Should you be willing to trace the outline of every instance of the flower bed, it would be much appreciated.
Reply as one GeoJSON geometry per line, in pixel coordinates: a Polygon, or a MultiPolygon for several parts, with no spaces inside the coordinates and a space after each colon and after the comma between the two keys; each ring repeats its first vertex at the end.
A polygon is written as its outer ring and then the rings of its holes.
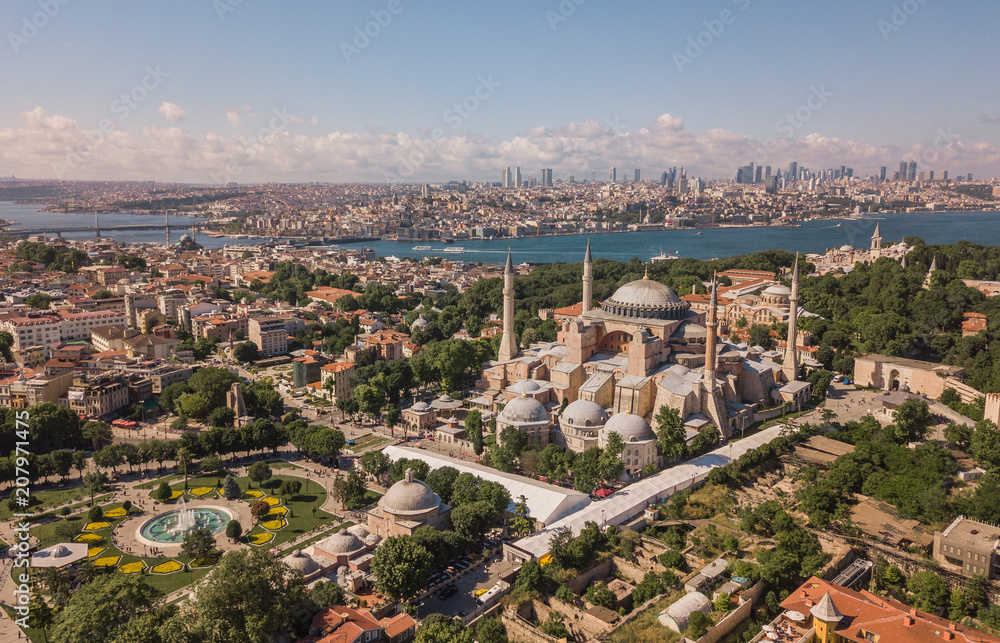
{"type": "Polygon", "coordinates": [[[177,561],[171,560],[159,564],[151,568],[152,573],[161,574],[168,574],[183,570],[183,565],[177,561]]]}
{"type": "Polygon", "coordinates": [[[111,524],[106,521],[98,521],[96,522],[92,522],[86,525],[84,529],[88,531],[96,531],[110,528],[111,524]]]}
{"type": "Polygon", "coordinates": [[[262,500],[269,505],[273,507],[281,503],[280,499],[273,497],[266,497],[262,500]]]}
{"type": "Polygon", "coordinates": [[[92,533],[87,534],[81,534],[77,536],[74,540],[75,542],[84,543],[96,543],[103,540],[104,537],[98,534],[92,533]]]}
{"type": "Polygon", "coordinates": [[[284,516],[288,511],[287,507],[279,506],[275,506],[270,510],[269,515],[280,516],[284,516]]]}
{"type": "Polygon", "coordinates": [[[200,498],[209,495],[215,491],[215,487],[199,487],[189,491],[190,494],[196,497],[200,498]]]}
{"type": "Polygon", "coordinates": [[[261,498],[265,495],[262,491],[256,490],[248,490],[243,492],[243,497],[247,499],[257,499],[261,498]]]}
{"type": "Polygon", "coordinates": [[[248,540],[250,544],[255,545],[262,545],[266,544],[270,542],[274,539],[274,533],[259,533],[248,536],[248,540]]]}
{"type": "Polygon", "coordinates": [[[106,518],[116,518],[123,517],[127,515],[127,513],[124,508],[120,507],[103,512],[106,518]]]}
{"type": "Polygon", "coordinates": [[[122,556],[118,555],[116,556],[111,556],[100,558],[94,561],[94,565],[98,567],[113,567],[117,566],[122,556]]]}
{"type": "Polygon", "coordinates": [[[146,565],[141,561],[137,561],[130,563],[126,564],[119,567],[119,571],[123,573],[128,574],[139,573],[145,571],[146,565]]]}
{"type": "Polygon", "coordinates": [[[98,556],[105,551],[106,551],[107,547],[98,547],[92,546],[88,548],[88,554],[87,554],[89,558],[93,558],[98,556]]]}
{"type": "Polygon", "coordinates": [[[218,561],[217,557],[213,556],[206,556],[191,561],[189,564],[192,568],[201,568],[208,567],[213,565],[218,561]]]}
{"type": "Polygon", "coordinates": [[[276,531],[281,529],[285,527],[288,523],[282,518],[279,519],[266,521],[260,523],[261,527],[270,531],[276,531]]]}

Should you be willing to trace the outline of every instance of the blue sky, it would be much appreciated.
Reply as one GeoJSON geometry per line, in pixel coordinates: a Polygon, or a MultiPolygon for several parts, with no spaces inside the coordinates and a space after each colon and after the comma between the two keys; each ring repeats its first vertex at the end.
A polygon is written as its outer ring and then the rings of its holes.
{"type": "Polygon", "coordinates": [[[565,173],[639,166],[648,174],[677,163],[709,177],[729,175],[737,164],[755,159],[783,166],[793,159],[814,167],[848,164],[870,173],[907,155],[921,158],[927,168],[1000,175],[1000,83],[995,73],[1000,57],[996,3],[923,1],[814,3],[714,0],[696,3],[572,1],[483,3],[386,1],[272,3],[253,0],[100,1],[7,0],[1,23],[7,42],[0,46],[0,81],[6,89],[0,108],[0,173],[51,178],[54,164],[63,164],[66,178],[145,178],[198,181],[216,165],[238,162],[241,180],[378,180],[391,176],[413,180],[496,179],[501,165],[520,163],[527,173],[548,166],[565,173]],[[103,118],[113,121],[116,132],[77,164],[63,162],[86,131],[98,128],[103,118]],[[123,116],[121,97],[145,81],[152,88],[123,116]],[[34,33],[24,27],[48,2],[59,9],[34,33]],[[274,129],[274,109],[295,118],[274,129]],[[778,141],[765,158],[757,148],[770,138],[778,141]],[[355,41],[356,29],[377,34],[367,42],[355,41]],[[399,160],[413,157],[420,161],[402,172],[399,160]],[[806,122],[782,120],[798,110],[806,122]],[[462,102],[475,109],[455,111],[462,102]]]}

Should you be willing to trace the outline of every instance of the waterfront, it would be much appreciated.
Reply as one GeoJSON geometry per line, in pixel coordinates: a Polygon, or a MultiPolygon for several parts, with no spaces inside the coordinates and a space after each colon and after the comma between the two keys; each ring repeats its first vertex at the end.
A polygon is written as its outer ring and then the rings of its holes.
{"type": "MultiPolygon", "coordinates": [[[[590,234],[595,257],[626,261],[635,255],[644,261],[662,253],[700,259],[729,256],[773,249],[807,252],[820,252],[847,244],[856,247],[866,247],[877,222],[885,244],[894,243],[907,236],[920,236],[929,244],[953,243],[964,240],[987,245],[1000,245],[1000,212],[987,212],[882,214],[861,219],[822,219],[804,222],[799,226],[739,227],[590,234]]],[[[344,244],[344,248],[372,247],[380,256],[415,257],[441,256],[455,260],[490,263],[500,263],[509,246],[516,263],[580,262],[589,235],[566,235],[491,240],[462,240],[453,245],[423,240],[397,241],[378,241],[344,244]],[[413,246],[429,246],[431,251],[414,251],[413,246]],[[453,251],[464,247],[464,252],[443,252],[447,248],[453,251]]],[[[73,214],[38,212],[35,205],[0,202],[0,217],[19,221],[18,227],[88,227],[93,225],[93,214],[73,214]]],[[[162,230],[109,231],[103,235],[128,243],[161,242],[164,237],[162,230]]],[[[160,222],[153,215],[101,214],[102,225],[160,222]]],[[[197,241],[207,248],[262,242],[264,239],[238,239],[200,234],[197,241]]],[[[175,217],[171,216],[171,236],[175,241],[193,223],[205,220],[198,217],[175,217]]],[[[92,229],[62,233],[65,239],[89,239],[93,237],[92,229]]]]}

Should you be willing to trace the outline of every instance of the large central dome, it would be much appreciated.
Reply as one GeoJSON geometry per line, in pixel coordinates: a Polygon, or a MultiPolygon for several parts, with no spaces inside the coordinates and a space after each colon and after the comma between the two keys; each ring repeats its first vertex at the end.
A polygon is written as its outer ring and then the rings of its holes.
{"type": "Polygon", "coordinates": [[[607,313],[621,317],[640,319],[682,319],[690,307],[689,303],[680,299],[668,286],[657,281],[645,278],[630,282],[622,286],[607,300],[602,305],[602,310],[607,313]]]}

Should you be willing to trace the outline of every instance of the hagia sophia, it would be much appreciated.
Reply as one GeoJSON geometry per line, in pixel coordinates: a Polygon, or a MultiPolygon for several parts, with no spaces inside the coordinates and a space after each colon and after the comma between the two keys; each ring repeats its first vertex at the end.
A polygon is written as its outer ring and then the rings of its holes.
{"type": "Polygon", "coordinates": [[[761,349],[719,340],[719,285],[713,280],[709,304],[699,311],[665,285],[648,277],[624,284],[599,306],[594,307],[592,259],[589,242],[583,268],[583,300],[580,305],[554,311],[561,325],[556,342],[541,343],[518,351],[514,334],[514,270],[509,254],[504,272],[503,302],[503,330],[498,359],[484,366],[484,398],[495,410],[502,408],[497,417],[497,434],[512,425],[543,444],[554,443],[580,453],[593,445],[603,447],[610,432],[618,432],[625,442],[625,471],[633,478],[650,464],[659,465],[652,419],[663,405],[678,410],[691,439],[704,424],[713,424],[725,439],[755,422],[755,412],[786,404],[797,410],[809,397],[809,384],[798,380],[799,360],[795,330],[798,314],[798,260],[793,271],[791,289],[778,285],[765,289],[755,307],[769,309],[789,324],[789,337],[781,363],[761,349]]]}

